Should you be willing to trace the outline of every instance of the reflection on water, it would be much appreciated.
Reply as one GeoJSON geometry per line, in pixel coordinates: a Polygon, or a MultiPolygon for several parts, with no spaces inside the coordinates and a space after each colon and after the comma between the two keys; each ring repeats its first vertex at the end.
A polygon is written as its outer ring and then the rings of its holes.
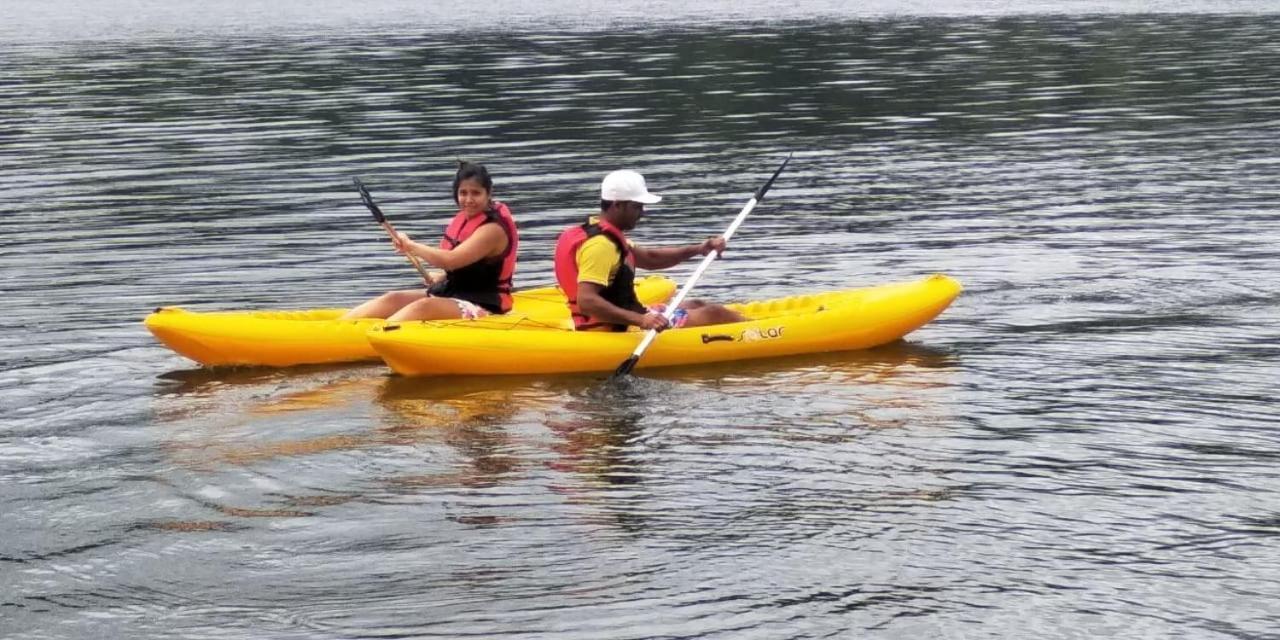
{"type": "MultiPolygon", "coordinates": [[[[841,409],[821,412],[821,419],[867,428],[903,427],[907,416],[918,423],[930,420],[922,391],[947,387],[948,381],[930,374],[957,366],[956,358],[945,351],[904,341],[869,351],[668,370],[656,376],[615,381],[597,376],[412,378],[389,375],[377,367],[312,367],[288,370],[177,371],[162,375],[154,410],[164,429],[163,452],[190,479],[227,474],[236,466],[274,477],[277,469],[305,463],[323,477],[325,466],[345,464],[351,452],[418,459],[360,479],[360,493],[347,486],[311,486],[308,493],[274,491],[260,494],[261,506],[230,505],[217,499],[202,498],[200,503],[230,517],[293,517],[311,515],[318,508],[377,498],[379,494],[462,491],[524,480],[550,469],[555,491],[589,495],[602,486],[635,484],[647,474],[633,457],[650,442],[700,412],[754,396],[762,386],[775,395],[841,409]],[[574,478],[569,484],[554,479],[564,473],[574,478]],[[584,493],[571,487],[582,483],[592,488],[584,493]],[[709,403],[713,390],[720,397],[709,403]]],[[[833,444],[857,435],[807,433],[757,417],[758,428],[786,430],[779,436],[796,442],[815,439],[833,444]]],[[[169,522],[151,525],[177,529],[206,527],[198,523],[169,522]]],[[[701,443],[721,436],[697,434],[701,443]]]]}
{"type": "Polygon", "coordinates": [[[1280,192],[1275,185],[1280,18],[1244,3],[1177,5],[1124,14],[1138,2],[958,9],[951,1],[874,14],[879,3],[834,3],[809,20],[689,21],[617,2],[561,29],[573,12],[459,33],[457,24],[498,24],[491,10],[424,25],[440,9],[392,1],[344,6],[258,7],[225,1],[195,13],[182,4],[134,16],[163,26],[209,15],[264,16],[254,29],[199,28],[155,38],[126,26],[101,40],[40,38],[85,8],[44,3],[31,14],[64,16],[0,40],[7,75],[0,85],[0,260],[6,304],[0,346],[0,637],[59,637],[958,637],[1199,636],[1267,637],[1279,616],[1276,520],[1276,317],[1280,192]],[[351,175],[365,177],[399,227],[420,238],[438,234],[454,207],[446,189],[455,159],[486,161],[521,222],[520,286],[549,280],[554,237],[593,206],[600,175],[622,163],[644,171],[663,198],[634,233],[638,243],[688,242],[722,230],[786,149],[797,156],[694,293],[718,301],[769,298],[951,273],[966,285],[966,296],[907,341],[875,351],[649,371],[615,385],[598,376],[407,381],[376,365],[157,374],[190,364],[156,344],[137,322],[156,305],[216,309],[337,307],[415,280],[349,188],[351,175]],[[372,11],[363,29],[349,32],[345,16],[372,11]]]}

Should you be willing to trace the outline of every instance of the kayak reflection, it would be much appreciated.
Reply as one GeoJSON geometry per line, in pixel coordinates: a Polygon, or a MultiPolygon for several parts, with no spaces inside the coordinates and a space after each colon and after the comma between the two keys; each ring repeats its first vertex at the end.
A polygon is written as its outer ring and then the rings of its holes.
{"type": "Polygon", "coordinates": [[[761,436],[795,441],[818,437],[835,443],[860,437],[867,429],[903,427],[902,415],[928,421],[932,392],[952,386],[958,355],[901,341],[872,350],[652,371],[643,376],[615,381],[598,374],[516,377],[409,378],[383,375],[380,368],[196,372],[168,375],[156,399],[156,413],[164,430],[164,449],[176,466],[173,483],[219,494],[192,499],[229,517],[302,516],[346,502],[417,499],[454,504],[450,517],[476,525],[497,524],[484,509],[467,507],[475,490],[502,485],[591,506],[583,515],[617,521],[603,497],[638,487],[662,474],[663,448],[673,444],[710,455],[740,438],[761,436]]]}

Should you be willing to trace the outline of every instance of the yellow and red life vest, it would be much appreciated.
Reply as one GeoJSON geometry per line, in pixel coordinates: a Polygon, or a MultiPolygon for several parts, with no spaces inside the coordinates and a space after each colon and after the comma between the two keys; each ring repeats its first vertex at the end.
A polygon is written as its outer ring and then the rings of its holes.
{"type": "Polygon", "coordinates": [[[604,322],[583,313],[578,304],[578,276],[577,253],[582,244],[592,237],[603,235],[613,243],[620,253],[620,263],[616,274],[610,283],[600,292],[603,298],[616,306],[640,313],[645,312],[645,308],[637,299],[634,288],[635,270],[635,258],[625,234],[615,226],[603,220],[590,221],[568,228],[558,237],[554,257],[554,268],[557,281],[567,300],[575,328],[579,330],[606,327],[619,331],[625,330],[627,326],[604,322]]]}

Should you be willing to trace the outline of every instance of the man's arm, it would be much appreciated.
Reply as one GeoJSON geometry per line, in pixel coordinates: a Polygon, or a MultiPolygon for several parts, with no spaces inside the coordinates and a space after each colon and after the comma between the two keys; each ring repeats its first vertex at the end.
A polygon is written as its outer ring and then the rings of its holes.
{"type": "Polygon", "coordinates": [[[707,239],[701,243],[676,247],[652,247],[632,246],[636,267],[651,270],[660,270],[674,266],[696,256],[704,256],[713,251],[723,252],[726,243],[723,237],[718,236],[707,239]]]}
{"type": "Polygon", "coordinates": [[[666,328],[666,322],[662,315],[653,312],[643,313],[633,312],[615,305],[606,300],[601,295],[601,291],[605,288],[598,284],[580,281],[578,285],[577,304],[582,313],[607,323],[623,325],[637,326],[645,330],[656,329],[661,330],[666,328]]]}

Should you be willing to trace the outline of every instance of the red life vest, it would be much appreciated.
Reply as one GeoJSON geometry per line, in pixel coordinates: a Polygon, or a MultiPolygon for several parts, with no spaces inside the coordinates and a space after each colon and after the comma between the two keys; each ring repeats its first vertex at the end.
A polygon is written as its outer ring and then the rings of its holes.
{"type": "Polygon", "coordinates": [[[575,327],[580,330],[606,326],[616,331],[624,331],[627,326],[608,323],[583,313],[578,305],[578,278],[577,253],[581,246],[589,239],[598,235],[604,235],[613,243],[620,253],[620,264],[614,278],[600,293],[603,298],[616,306],[640,313],[646,310],[636,297],[634,288],[635,268],[635,258],[624,233],[615,226],[603,220],[589,222],[569,227],[558,237],[554,257],[554,268],[558,285],[565,294],[575,327]]]}
{"type": "Polygon", "coordinates": [[[518,236],[515,222],[508,207],[503,203],[494,200],[488,209],[481,215],[470,217],[463,211],[459,211],[450,222],[440,243],[440,249],[452,250],[461,244],[485,224],[498,223],[507,237],[507,246],[503,254],[485,258],[451,271],[446,271],[446,279],[432,287],[429,292],[432,296],[455,298],[469,301],[493,313],[507,313],[512,307],[511,291],[517,256],[518,236]]]}

